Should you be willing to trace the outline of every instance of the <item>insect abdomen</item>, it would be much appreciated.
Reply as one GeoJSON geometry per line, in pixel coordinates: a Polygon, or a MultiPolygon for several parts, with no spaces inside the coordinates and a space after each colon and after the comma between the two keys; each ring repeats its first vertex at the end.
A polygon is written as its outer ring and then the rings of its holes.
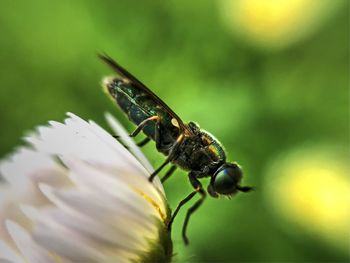
{"type": "MultiPolygon", "coordinates": [[[[157,109],[157,105],[147,94],[131,85],[120,80],[115,80],[113,87],[109,87],[109,92],[115,99],[120,108],[126,113],[128,117],[134,124],[138,125],[144,120],[157,114],[156,109],[157,109]]],[[[149,122],[143,130],[146,135],[154,139],[155,131],[155,122],[149,122]]]]}

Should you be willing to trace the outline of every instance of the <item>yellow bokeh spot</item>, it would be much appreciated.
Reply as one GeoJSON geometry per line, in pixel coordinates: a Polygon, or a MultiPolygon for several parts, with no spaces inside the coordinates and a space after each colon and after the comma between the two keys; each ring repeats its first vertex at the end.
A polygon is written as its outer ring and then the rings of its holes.
{"type": "Polygon", "coordinates": [[[293,227],[290,223],[303,228],[306,233],[319,237],[342,249],[347,249],[349,240],[350,228],[350,193],[349,168],[345,162],[330,155],[329,151],[309,150],[304,150],[288,155],[286,158],[276,161],[272,168],[268,172],[266,184],[266,192],[269,204],[286,222],[285,227],[288,228],[293,227]]]}
{"type": "Polygon", "coordinates": [[[338,0],[251,0],[222,0],[221,8],[223,16],[229,26],[237,33],[243,37],[248,39],[256,44],[272,48],[283,47],[288,45],[301,39],[314,31],[321,22],[338,7],[341,2],[338,0]]]}
{"type": "Polygon", "coordinates": [[[294,218],[301,223],[309,225],[311,227],[321,231],[337,231],[340,235],[348,224],[348,212],[350,201],[350,191],[349,184],[345,178],[338,175],[345,175],[345,173],[338,168],[331,170],[327,167],[322,167],[320,163],[313,166],[309,165],[302,167],[298,166],[297,169],[293,167],[287,172],[292,177],[284,179],[279,186],[280,195],[288,205],[287,208],[288,213],[292,213],[298,217],[294,218]],[[284,190],[286,194],[280,193],[284,190]]]}

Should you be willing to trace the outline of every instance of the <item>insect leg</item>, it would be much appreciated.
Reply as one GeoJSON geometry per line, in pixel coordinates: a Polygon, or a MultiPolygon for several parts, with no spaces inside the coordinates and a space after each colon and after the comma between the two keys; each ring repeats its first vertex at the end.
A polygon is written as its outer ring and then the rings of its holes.
{"type": "MultiPolygon", "coordinates": [[[[141,147],[148,143],[150,140],[150,139],[151,138],[147,137],[141,141],[135,145],[137,145],[137,146],[141,147]]],[[[112,135],[112,137],[118,140],[119,142],[120,143],[127,149],[129,150],[129,147],[123,144],[119,141],[120,137],[121,136],[116,135],[112,135]]]]}
{"type": "Polygon", "coordinates": [[[171,217],[171,218],[167,226],[167,227],[170,231],[173,222],[175,218],[182,206],[192,199],[197,192],[196,190],[192,192],[187,196],[187,197],[180,201],[180,203],[179,203],[171,217]]]}
{"type": "Polygon", "coordinates": [[[195,202],[188,210],[183,224],[182,232],[182,236],[185,244],[188,245],[189,243],[186,233],[187,228],[190,217],[192,214],[194,212],[200,207],[205,199],[206,195],[206,193],[203,189],[201,184],[198,180],[194,175],[193,173],[190,173],[189,176],[190,181],[192,185],[196,190],[194,190],[200,194],[201,194],[200,199],[195,202]]]}
{"type": "Polygon", "coordinates": [[[112,135],[112,137],[116,139],[117,141],[118,139],[118,142],[122,144],[123,147],[124,145],[124,149],[125,147],[128,151],[129,149],[130,148],[119,141],[120,137],[121,136],[116,135],[112,135]]]}
{"type": "Polygon", "coordinates": [[[172,165],[170,169],[169,169],[161,180],[162,184],[163,183],[172,175],[175,170],[176,170],[177,166],[173,165],[173,167],[172,165]]]}
{"type": "Polygon", "coordinates": [[[176,140],[176,141],[170,151],[169,154],[161,166],[152,173],[149,178],[149,181],[152,182],[154,177],[171,161],[174,157],[179,146],[182,142],[184,138],[184,134],[180,134],[176,140]]]}
{"type": "Polygon", "coordinates": [[[141,141],[137,143],[137,146],[141,147],[147,144],[151,139],[148,137],[147,137],[141,141]]]}
{"type": "Polygon", "coordinates": [[[159,121],[160,117],[156,115],[157,116],[152,116],[142,121],[136,128],[129,136],[132,137],[138,136],[137,135],[146,125],[149,121],[159,121]]]}

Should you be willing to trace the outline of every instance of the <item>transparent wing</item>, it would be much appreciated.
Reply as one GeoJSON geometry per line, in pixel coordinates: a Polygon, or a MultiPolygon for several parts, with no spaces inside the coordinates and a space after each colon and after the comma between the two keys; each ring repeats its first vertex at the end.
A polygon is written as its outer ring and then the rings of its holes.
{"type": "Polygon", "coordinates": [[[112,69],[122,77],[125,78],[136,87],[137,87],[154,99],[154,100],[164,111],[168,112],[169,115],[177,121],[181,133],[192,134],[192,133],[183,122],[177,114],[172,111],[168,105],[167,105],[155,94],[140,81],[134,76],[121,66],[115,61],[111,58],[109,56],[105,55],[98,54],[99,58],[112,68],[112,69]]]}

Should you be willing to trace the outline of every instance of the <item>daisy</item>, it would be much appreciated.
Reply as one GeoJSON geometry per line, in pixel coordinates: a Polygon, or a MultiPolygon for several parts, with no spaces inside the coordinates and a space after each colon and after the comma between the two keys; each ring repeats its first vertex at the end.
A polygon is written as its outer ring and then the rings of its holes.
{"type": "Polygon", "coordinates": [[[0,162],[0,172],[5,182],[0,185],[0,262],[27,263],[98,262],[167,262],[171,261],[172,245],[169,232],[166,226],[170,218],[170,213],[159,177],[150,183],[147,178],[153,171],[152,167],[118,122],[110,115],[106,115],[107,120],[114,132],[120,136],[121,140],[128,150],[108,133],[92,121],[87,122],[68,112],[68,118],[62,123],[51,121],[49,126],[39,127],[36,132],[24,138],[30,146],[17,148],[15,153],[0,162]]]}

